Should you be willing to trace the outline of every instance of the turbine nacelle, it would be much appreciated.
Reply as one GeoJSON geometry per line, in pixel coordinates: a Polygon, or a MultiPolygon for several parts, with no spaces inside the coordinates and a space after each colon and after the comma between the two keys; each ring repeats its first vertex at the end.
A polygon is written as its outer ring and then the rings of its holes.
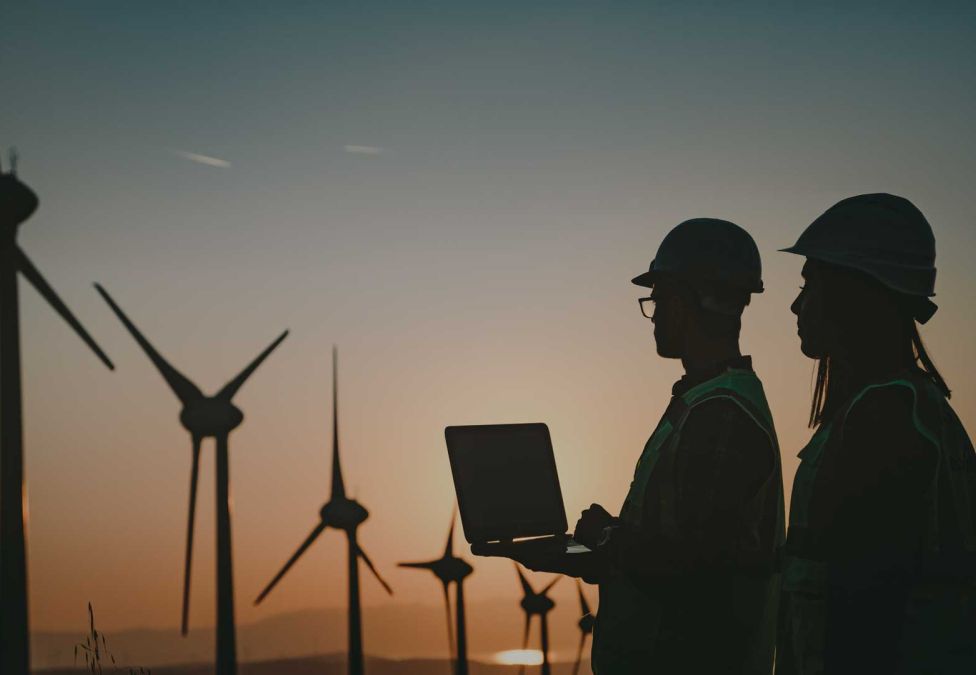
{"type": "Polygon", "coordinates": [[[443,557],[436,560],[425,562],[410,562],[398,564],[402,567],[427,570],[431,572],[444,584],[455,583],[460,583],[473,572],[472,566],[462,559],[452,556],[450,557],[443,557]]]}
{"type": "Polygon", "coordinates": [[[184,407],[180,414],[180,422],[193,435],[200,438],[217,436],[227,434],[241,424],[244,418],[243,412],[232,403],[215,397],[202,399],[184,407]]]}
{"type": "Polygon", "coordinates": [[[451,557],[446,557],[433,562],[431,566],[431,571],[442,581],[446,583],[451,582],[459,582],[468,576],[473,572],[473,567],[461,558],[451,557]]]}
{"type": "Polygon", "coordinates": [[[12,241],[18,226],[30,217],[38,207],[39,201],[35,193],[26,185],[18,179],[14,173],[0,173],[0,216],[0,236],[12,241]]]}
{"type": "Polygon", "coordinates": [[[320,513],[323,522],[331,527],[347,531],[351,531],[355,529],[367,519],[369,515],[368,510],[356,501],[350,499],[340,498],[331,500],[321,508],[320,513]]]}

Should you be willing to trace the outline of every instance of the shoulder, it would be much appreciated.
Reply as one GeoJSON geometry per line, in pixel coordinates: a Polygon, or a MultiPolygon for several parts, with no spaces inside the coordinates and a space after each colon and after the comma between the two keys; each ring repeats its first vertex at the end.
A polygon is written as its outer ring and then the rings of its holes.
{"type": "Polygon", "coordinates": [[[913,420],[916,402],[916,394],[913,388],[899,381],[869,386],[854,398],[846,413],[844,421],[845,428],[869,426],[885,431],[896,429],[903,433],[916,432],[913,420]]]}
{"type": "Polygon", "coordinates": [[[750,494],[767,479],[771,471],[777,464],[776,447],[768,434],[736,401],[728,397],[716,397],[702,401],[691,408],[681,431],[677,452],[678,460],[685,469],[685,475],[696,474],[731,485],[745,486],[746,491],[750,494]]]}
{"type": "Polygon", "coordinates": [[[707,399],[692,406],[685,421],[683,435],[706,436],[718,441],[725,439],[737,447],[761,449],[772,447],[772,442],[765,430],[744,407],[730,397],[721,396],[707,399]]]}
{"type": "Polygon", "coordinates": [[[923,461],[931,451],[931,442],[916,425],[917,391],[913,387],[894,382],[870,387],[857,396],[848,410],[843,425],[843,445],[851,452],[872,456],[879,462],[885,463],[893,461],[923,461]]]}
{"type": "Polygon", "coordinates": [[[762,413],[752,404],[740,396],[729,394],[721,394],[707,397],[691,405],[686,423],[692,421],[697,424],[709,424],[721,429],[733,430],[743,433],[757,432],[766,435],[765,427],[756,417],[762,417],[762,413]]]}

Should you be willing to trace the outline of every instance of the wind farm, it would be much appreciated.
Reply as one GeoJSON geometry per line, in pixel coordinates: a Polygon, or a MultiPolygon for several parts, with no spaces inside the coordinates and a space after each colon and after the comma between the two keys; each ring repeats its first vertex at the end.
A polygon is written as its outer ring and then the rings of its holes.
{"type": "MultiPolygon", "coordinates": [[[[190,437],[189,504],[186,525],[179,632],[185,639],[190,635],[189,612],[201,456],[205,441],[212,438],[215,450],[216,580],[216,627],[213,665],[217,675],[236,675],[238,668],[237,630],[234,601],[234,571],[231,532],[229,436],[244,420],[244,412],[234,404],[234,396],[290,333],[286,329],[213,395],[207,395],[158,351],[103,285],[95,283],[95,289],[176,396],[181,406],[179,421],[190,437]]],[[[327,529],[341,530],[347,538],[348,578],[345,669],[348,675],[366,675],[368,662],[389,671],[391,664],[368,660],[364,648],[359,566],[361,561],[389,595],[393,592],[359,542],[358,530],[370,514],[360,502],[348,495],[340,457],[338,350],[332,347],[332,424],[331,487],[328,500],[319,511],[320,522],[256,598],[255,606],[262,602],[316,539],[327,529]]],[[[12,263],[4,266],[5,299],[10,297],[11,272],[21,272],[109,369],[115,367],[13,240],[17,226],[32,214],[38,199],[12,172],[0,175],[0,213],[7,235],[2,253],[12,263]]],[[[398,563],[401,568],[431,572],[441,584],[448,641],[446,663],[454,675],[468,675],[471,667],[464,582],[475,571],[470,563],[455,553],[456,510],[452,515],[444,549],[440,557],[427,561],[398,563]]],[[[2,550],[5,588],[14,590],[4,595],[3,656],[4,672],[26,672],[30,657],[27,647],[26,606],[26,565],[16,566],[18,548],[5,545],[2,550]],[[23,600],[17,605],[18,589],[23,600]]],[[[4,433],[4,542],[24,541],[26,532],[12,526],[27,520],[18,515],[11,498],[18,494],[17,483],[9,491],[6,484],[16,476],[17,448],[10,441],[17,440],[14,412],[19,413],[19,397],[9,382],[19,369],[7,366],[4,371],[3,407],[4,433]]],[[[528,591],[521,605],[526,612],[526,640],[530,618],[538,615],[542,621],[542,675],[551,673],[548,646],[548,613],[554,606],[546,594],[556,582],[551,582],[539,595],[528,591]]],[[[17,353],[10,326],[16,326],[16,302],[4,302],[3,364],[8,364],[17,353]]],[[[522,571],[518,571],[524,589],[531,589],[522,571]]],[[[478,668],[486,668],[481,655],[478,668]]],[[[573,667],[578,671],[580,656],[573,667]]]]}
{"type": "MultiPolygon", "coordinates": [[[[230,435],[244,420],[244,412],[233,403],[235,395],[290,333],[286,329],[213,395],[209,395],[164,357],[101,283],[94,288],[171,389],[181,405],[179,421],[190,437],[190,476],[183,565],[179,633],[186,639],[191,636],[189,607],[197,512],[197,497],[204,441],[213,439],[215,454],[216,615],[213,666],[217,675],[237,675],[238,657],[230,499],[230,435]]],[[[369,511],[348,493],[340,459],[338,349],[332,347],[332,428],[331,485],[328,500],[319,511],[319,523],[261,592],[253,604],[260,605],[315,540],[327,529],[340,530],[347,538],[347,596],[345,669],[348,675],[365,675],[369,666],[390,670],[392,664],[368,659],[364,647],[359,565],[361,561],[388,594],[394,593],[359,542],[359,527],[369,518],[369,511]]],[[[17,353],[16,334],[16,302],[3,303],[3,363],[4,515],[3,580],[5,589],[2,658],[4,672],[27,673],[30,660],[26,614],[26,562],[17,566],[18,549],[6,543],[26,540],[26,530],[17,531],[16,524],[27,521],[12,504],[19,482],[8,490],[7,485],[17,474],[18,456],[16,415],[20,411],[19,394],[11,385],[18,368],[8,367],[17,353]]],[[[3,242],[5,298],[9,298],[16,272],[21,272],[110,370],[115,367],[14,241],[15,228],[35,210],[38,198],[12,172],[0,175],[0,214],[7,236],[3,242]]],[[[455,552],[455,509],[441,556],[433,560],[399,563],[399,568],[428,571],[441,583],[448,640],[446,663],[454,675],[468,675],[471,669],[464,584],[475,568],[455,552]],[[453,608],[450,590],[454,586],[453,608]]],[[[526,614],[526,640],[530,617],[541,617],[543,675],[551,673],[547,616],[554,605],[546,595],[555,581],[538,594],[528,591],[521,604],[526,614]]],[[[482,653],[476,660],[481,671],[487,667],[482,653]]],[[[524,589],[530,589],[527,579],[518,571],[524,589]]]]}
{"type": "MultiPolygon", "coordinates": [[[[802,523],[804,495],[810,524],[846,528],[839,536],[786,536],[792,544],[866,544],[889,535],[909,547],[918,527],[940,520],[938,551],[912,558],[949,576],[976,569],[948,540],[972,518],[941,518],[940,509],[973,503],[968,460],[946,454],[936,482],[925,479],[934,441],[953,444],[976,433],[976,230],[973,221],[976,3],[771,6],[766,3],[490,3],[152,3],[7,3],[0,17],[0,473],[0,675],[78,675],[73,648],[98,630],[105,674],[144,667],[156,675],[585,675],[640,641],[661,603],[680,603],[648,651],[739,659],[738,632],[719,648],[705,633],[759,614],[755,606],[705,613],[696,606],[729,595],[708,585],[697,594],[699,557],[710,574],[743,564],[749,577],[787,576],[767,530],[802,523]],[[718,259],[695,270],[703,288],[637,288],[667,266],[657,252],[676,224],[706,216],[732,221],[750,234],[760,255],[763,293],[725,296],[709,276],[743,260],[720,246],[691,247],[718,259]],[[546,424],[552,457],[531,466],[558,480],[550,494],[518,466],[526,454],[514,444],[495,445],[493,475],[476,470],[473,492],[461,493],[446,428],[546,424]],[[921,222],[882,208],[861,238],[856,214],[834,231],[852,238],[823,268],[783,251],[838,200],[869,193],[900,195],[925,216],[932,236],[898,238],[902,225],[921,222]],[[706,403],[699,381],[726,367],[751,369],[763,385],[716,391],[706,403]],[[849,400],[886,413],[850,417],[865,433],[840,434],[844,398],[876,375],[893,383],[849,400]],[[767,441],[775,441],[784,509],[746,474],[764,472],[767,441]],[[838,352],[818,358],[795,313],[801,294],[825,314],[802,322],[838,352]],[[911,276],[909,301],[879,302],[873,280],[911,276]],[[890,502],[872,495],[901,480],[940,488],[937,510],[912,506],[933,491],[893,490],[890,502]],[[536,559],[548,541],[604,551],[572,561],[536,559]],[[740,409],[765,432],[740,444],[722,429],[740,409]],[[835,458],[835,442],[805,450],[833,431],[836,440],[886,439],[835,458]],[[477,497],[511,515],[507,532],[471,509],[477,497]],[[566,517],[530,521],[522,494],[566,517]],[[932,391],[915,367],[936,369],[952,399],[932,391]],[[670,358],[697,329],[704,354],[670,358]],[[888,414],[888,404],[920,405],[917,416],[888,414]],[[894,366],[929,393],[913,398],[894,366]],[[227,387],[271,348],[234,393],[227,387]],[[880,513],[862,527],[849,510],[880,513]],[[892,435],[866,433],[876,420],[892,435]]],[[[831,583],[896,583],[894,557],[869,555],[831,583]]],[[[886,630],[853,611],[827,613],[867,628],[827,633],[865,643],[886,630]]],[[[925,606],[926,614],[976,607],[960,594],[925,606]]],[[[895,622],[895,593],[863,610],[895,622]]],[[[781,632],[795,603],[780,597],[781,632]]],[[[733,593],[759,599],[758,583],[733,593]]],[[[837,545],[838,556],[858,555],[859,547],[837,545]]]]}

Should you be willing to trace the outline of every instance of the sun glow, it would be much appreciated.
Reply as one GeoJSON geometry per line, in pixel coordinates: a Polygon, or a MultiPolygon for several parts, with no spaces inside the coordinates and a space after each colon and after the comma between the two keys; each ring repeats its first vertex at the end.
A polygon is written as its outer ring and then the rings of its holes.
{"type": "Polygon", "coordinates": [[[543,656],[541,650],[525,649],[526,650],[518,649],[498,652],[494,654],[494,661],[499,664],[506,665],[526,665],[528,666],[541,665],[543,661],[543,656]]]}

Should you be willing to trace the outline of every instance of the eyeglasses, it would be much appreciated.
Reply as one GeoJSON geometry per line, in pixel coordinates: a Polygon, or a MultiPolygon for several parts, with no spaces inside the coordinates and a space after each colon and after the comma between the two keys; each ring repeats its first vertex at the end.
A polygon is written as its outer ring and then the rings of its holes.
{"type": "Polygon", "coordinates": [[[650,319],[653,318],[655,298],[651,297],[646,297],[642,298],[638,298],[639,305],[643,316],[650,319]]]}

